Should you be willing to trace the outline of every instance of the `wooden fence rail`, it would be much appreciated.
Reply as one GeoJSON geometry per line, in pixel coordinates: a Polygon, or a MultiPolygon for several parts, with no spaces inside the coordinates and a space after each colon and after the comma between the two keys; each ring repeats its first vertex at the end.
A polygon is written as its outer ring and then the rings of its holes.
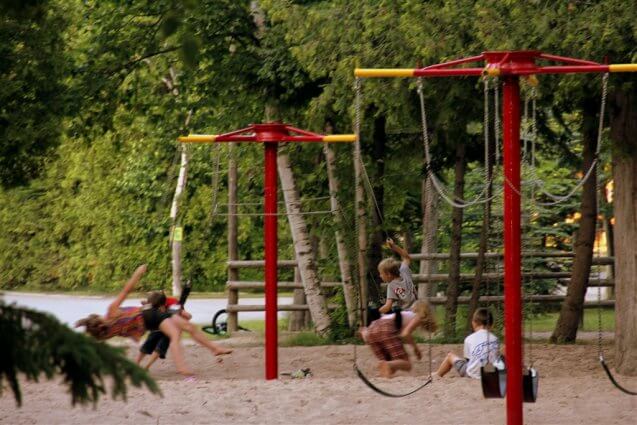
{"type": "MultiPolygon", "coordinates": [[[[228,323],[230,332],[237,330],[239,312],[265,311],[264,305],[239,305],[239,290],[264,290],[264,281],[245,281],[229,279],[226,285],[229,292],[227,310],[229,317],[228,323]]],[[[566,285],[570,282],[571,273],[567,271],[553,272],[528,272],[522,273],[523,279],[533,279],[537,280],[556,279],[561,285],[566,285]]],[[[230,276],[238,276],[237,271],[242,268],[264,268],[265,260],[240,260],[232,259],[227,262],[230,276]]],[[[571,259],[576,255],[571,252],[552,252],[531,251],[522,253],[522,258],[553,259],[571,259]]],[[[428,274],[413,274],[414,283],[444,282],[449,278],[448,274],[442,273],[428,274]]],[[[451,257],[446,253],[415,253],[410,255],[413,260],[438,261],[445,261],[451,257]]],[[[533,295],[525,298],[525,300],[540,303],[558,303],[564,301],[565,295],[533,295]]],[[[614,279],[608,279],[590,278],[588,287],[614,287],[614,279]]],[[[309,307],[305,304],[278,305],[278,311],[308,311],[309,307]]],[[[504,273],[484,273],[480,282],[501,282],[504,278],[504,273]]],[[[278,288],[282,290],[294,290],[303,289],[302,282],[283,282],[278,282],[278,288]]],[[[614,265],[614,257],[593,257],[593,265],[614,265]]],[[[297,260],[279,260],[277,264],[279,268],[297,268],[297,260]]],[[[480,296],[480,302],[490,302],[499,303],[503,301],[503,296],[480,296]]],[[[478,253],[470,252],[459,255],[462,260],[473,260],[478,258],[478,253]]],[[[472,282],[475,278],[474,273],[462,273],[459,279],[464,282],[472,282]]],[[[322,282],[321,287],[327,289],[343,286],[341,282],[322,282]]],[[[430,302],[435,305],[440,305],[446,303],[446,297],[430,297],[430,302]]],[[[496,252],[485,253],[487,258],[503,259],[504,254],[496,252]]],[[[614,307],[615,300],[605,300],[600,303],[602,307],[614,307]]],[[[470,297],[462,296],[458,298],[458,304],[468,304],[470,297]]],[[[598,306],[598,302],[584,302],[584,308],[592,308],[598,306]]],[[[331,305],[327,308],[334,309],[336,305],[331,305]]]]}

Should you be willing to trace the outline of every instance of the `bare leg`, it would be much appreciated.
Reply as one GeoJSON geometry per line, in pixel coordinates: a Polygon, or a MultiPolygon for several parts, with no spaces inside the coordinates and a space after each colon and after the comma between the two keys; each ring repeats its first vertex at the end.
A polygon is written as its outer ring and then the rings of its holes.
{"type": "Polygon", "coordinates": [[[454,362],[461,359],[460,357],[451,352],[449,352],[435,373],[436,376],[442,377],[448,373],[453,367],[454,362]]]}
{"type": "Polygon", "coordinates": [[[359,335],[360,335],[362,340],[367,343],[367,339],[369,331],[368,332],[368,328],[363,326],[359,328],[359,335]]]}
{"type": "Polygon", "coordinates": [[[412,366],[411,362],[409,360],[395,359],[397,360],[392,360],[387,362],[388,365],[391,371],[391,375],[393,375],[396,371],[400,370],[407,371],[411,370],[412,366]]]}
{"type": "Polygon", "coordinates": [[[137,358],[136,357],[136,362],[138,365],[142,363],[141,362],[146,355],[145,353],[139,352],[137,358]]]}
{"type": "Polygon", "coordinates": [[[180,341],[181,331],[179,327],[170,319],[167,319],[162,321],[159,327],[163,334],[170,338],[171,343],[170,346],[171,353],[178,372],[183,375],[189,376],[193,375],[192,371],[187,366],[184,359],[183,348],[180,341]]]}
{"type": "Polygon", "coordinates": [[[213,354],[218,355],[228,354],[232,352],[232,350],[214,343],[207,338],[204,333],[191,323],[183,318],[176,315],[163,321],[170,321],[181,330],[190,333],[193,339],[201,345],[209,349],[213,354]]]}
{"type": "Polygon", "coordinates": [[[149,370],[151,366],[159,357],[159,353],[156,351],[154,351],[151,355],[148,362],[145,367],[146,370],[149,370]]]}

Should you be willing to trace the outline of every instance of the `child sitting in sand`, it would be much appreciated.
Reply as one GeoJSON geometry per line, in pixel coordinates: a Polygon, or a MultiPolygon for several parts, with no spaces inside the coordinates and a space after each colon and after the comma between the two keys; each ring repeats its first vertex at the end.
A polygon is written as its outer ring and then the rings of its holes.
{"type": "Polygon", "coordinates": [[[485,308],[480,308],[475,311],[472,320],[472,327],[474,332],[465,338],[464,343],[464,349],[463,358],[451,352],[449,352],[434,375],[442,377],[454,368],[461,377],[470,377],[476,379],[480,379],[481,375],[481,367],[488,363],[495,363],[500,357],[500,350],[498,338],[490,332],[493,322],[493,317],[490,311],[485,308]]]}
{"type": "Polygon", "coordinates": [[[368,327],[361,328],[361,335],[379,361],[378,368],[381,376],[391,378],[399,370],[409,371],[413,367],[402,341],[408,342],[413,348],[416,358],[420,360],[422,356],[421,352],[414,340],[412,334],[419,326],[430,332],[434,332],[437,328],[433,312],[429,304],[424,301],[418,301],[413,304],[412,309],[386,315],[375,321],[368,327]]]}
{"type": "Polygon", "coordinates": [[[159,330],[171,340],[170,349],[178,372],[189,379],[193,379],[193,374],[184,361],[183,350],[180,340],[182,330],[190,333],[194,340],[201,345],[209,349],[213,355],[221,355],[231,353],[231,350],[218,345],[207,339],[204,333],[191,323],[179,315],[175,315],[152,306],[136,307],[121,307],[121,304],[139,281],[148,268],[145,264],[137,268],[116,298],[109,306],[105,316],[93,314],[77,322],[76,327],[85,326],[87,333],[100,340],[105,340],[117,336],[130,337],[138,341],[145,332],[159,330]]]}

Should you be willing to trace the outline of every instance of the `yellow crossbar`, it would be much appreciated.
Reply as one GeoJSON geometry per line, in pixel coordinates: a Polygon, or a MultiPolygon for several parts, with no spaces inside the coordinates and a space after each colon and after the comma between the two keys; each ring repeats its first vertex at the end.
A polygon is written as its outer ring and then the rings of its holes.
{"type": "Polygon", "coordinates": [[[609,71],[612,72],[637,72],[637,64],[610,64],[609,67],[609,71]]]}
{"type": "Polygon", "coordinates": [[[178,141],[184,143],[210,143],[215,142],[217,136],[215,135],[204,135],[190,134],[192,135],[178,137],[178,141]]]}
{"type": "Polygon", "coordinates": [[[342,134],[340,135],[328,135],[323,137],[323,141],[328,143],[333,142],[355,142],[356,138],[356,134],[342,134]]]}
{"type": "Polygon", "coordinates": [[[368,78],[379,77],[413,77],[414,75],[415,69],[365,69],[355,68],[355,77],[364,77],[368,78]]]}

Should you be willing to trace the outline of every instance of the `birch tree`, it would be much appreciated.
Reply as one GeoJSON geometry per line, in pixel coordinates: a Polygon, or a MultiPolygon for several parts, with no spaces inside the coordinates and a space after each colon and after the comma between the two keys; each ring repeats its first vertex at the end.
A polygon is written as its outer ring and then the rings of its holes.
{"type": "Polygon", "coordinates": [[[318,335],[326,335],[330,326],[330,320],[325,299],[320,286],[320,279],[310,237],[306,223],[301,210],[300,196],[296,187],[288,155],[285,151],[280,151],[278,157],[278,170],[281,183],[281,189],[283,193],[297,261],[309,309],[318,335]]]}

